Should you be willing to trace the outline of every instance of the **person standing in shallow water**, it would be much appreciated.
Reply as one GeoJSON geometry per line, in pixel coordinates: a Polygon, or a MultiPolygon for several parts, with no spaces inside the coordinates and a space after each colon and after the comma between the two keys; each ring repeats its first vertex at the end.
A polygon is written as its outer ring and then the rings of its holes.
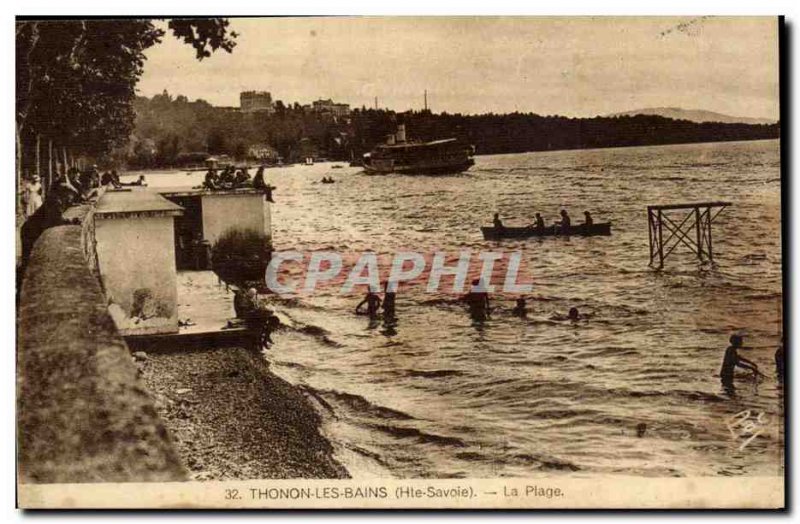
{"type": "Polygon", "coordinates": [[[722,384],[725,389],[730,390],[734,389],[734,371],[737,366],[752,371],[754,375],[759,375],[758,366],[753,362],[739,355],[738,350],[743,348],[743,337],[739,335],[735,334],[730,336],[730,345],[725,351],[722,364],[720,371],[720,379],[722,384]]]}
{"type": "Polygon", "coordinates": [[[384,320],[395,320],[395,309],[396,291],[391,289],[390,288],[390,283],[388,280],[385,284],[384,291],[383,310],[384,320]]]}
{"type": "Polygon", "coordinates": [[[367,307],[366,313],[370,319],[376,319],[378,315],[378,311],[381,305],[381,300],[376,293],[371,290],[373,289],[368,289],[367,294],[363,300],[357,305],[355,310],[356,314],[361,314],[365,313],[361,309],[365,304],[367,307]]]}
{"type": "Polygon", "coordinates": [[[518,317],[523,318],[527,317],[526,301],[524,297],[516,298],[516,303],[515,307],[512,311],[513,315],[518,317]]]}
{"type": "Polygon", "coordinates": [[[472,319],[476,321],[483,321],[490,317],[490,306],[489,297],[487,292],[479,288],[480,280],[476,279],[472,281],[472,287],[469,293],[465,295],[462,299],[467,302],[472,319]]]}

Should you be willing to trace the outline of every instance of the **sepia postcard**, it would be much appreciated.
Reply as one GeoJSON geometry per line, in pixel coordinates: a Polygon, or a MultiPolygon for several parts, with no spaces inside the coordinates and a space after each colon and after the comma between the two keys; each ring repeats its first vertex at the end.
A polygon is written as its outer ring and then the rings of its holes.
{"type": "Polygon", "coordinates": [[[17,503],[19,508],[302,509],[785,509],[784,312],[780,62],[785,33],[783,17],[208,17],[142,18],[16,17],[16,397],[17,503]]]}

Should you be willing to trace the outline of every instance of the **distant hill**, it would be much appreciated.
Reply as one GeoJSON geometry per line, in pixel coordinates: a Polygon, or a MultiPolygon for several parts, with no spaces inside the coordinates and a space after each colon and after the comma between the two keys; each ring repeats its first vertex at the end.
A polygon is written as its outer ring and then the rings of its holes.
{"type": "Polygon", "coordinates": [[[672,107],[659,107],[655,108],[647,108],[607,115],[611,117],[619,116],[652,115],[679,120],[686,120],[697,123],[708,122],[733,123],[756,124],[772,124],[776,121],[761,118],[741,117],[727,115],[710,111],[700,110],[690,110],[672,107]]]}

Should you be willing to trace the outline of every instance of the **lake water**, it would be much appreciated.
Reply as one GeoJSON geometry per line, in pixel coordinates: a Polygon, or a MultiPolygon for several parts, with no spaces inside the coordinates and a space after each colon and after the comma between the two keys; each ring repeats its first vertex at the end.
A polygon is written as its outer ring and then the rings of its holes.
{"type": "MultiPolygon", "coordinates": [[[[397,295],[397,325],[378,324],[352,313],[360,297],[329,289],[273,302],[292,328],[277,333],[268,357],[274,372],[306,388],[326,416],[325,432],[335,443],[354,476],[447,477],[638,475],[642,476],[779,475],[783,470],[782,389],[774,378],[774,352],[781,335],[781,239],[779,143],[775,141],[744,142],[479,156],[469,172],[455,176],[366,176],[357,168],[333,169],[331,163],[266,170],[268,181],[277,187],[272,214],[276,250],[394,253],[398,251],[521,250],[533,283],[527,320],[512,316],[513,297],[494,293],[492,320],[476,325],[454,296],[409,289],[397,295]],[[701,264],[685,249],[677,248],[660,273],[648,267],[647,204],[730,200],[713,225],[715,266],[701,264]],[[498,211],[507,225],[529,224],[538,210],[551,222],[562,208],[569,208],[574,223],[581,222],[583,209],[591,210],[596,222],[612,221],[611,237],[554,238],[496,242],[484,241],[479,229],[498,211]],[[740,377],[734,397],[722,391],[717,373],[731,333],[745,333],[746,355],[769,376],[760,382],[740,377]],[[731,432],[732,417],[745,410],[761,416],[760,433],[743,446],[752,433],[740,437],[731,432]],[[590,317],[576,323],[550,320],[574,306],[590,317]],[[318,184],[325,175],[335,177],[337,184],[318,184]],[[639,424],[647,424],[643,436],[636,436],[639,424]]],[[[200,174],[149,176],[151,185],[197,184],[200,174]]]]}

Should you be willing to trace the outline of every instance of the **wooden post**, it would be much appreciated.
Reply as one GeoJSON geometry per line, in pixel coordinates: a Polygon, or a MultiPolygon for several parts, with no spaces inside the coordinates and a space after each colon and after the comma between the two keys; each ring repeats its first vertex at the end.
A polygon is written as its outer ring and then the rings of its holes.
{"type": "Polygon", "coordinates": [[[706,233],[707,235],[708,251],[709,261],[713,262],[713,250],[712,243],[711,220],[711,208],[708,208],[706,214],[706,219],[707,229],[706,233]]]}
{"type": "Polygon", "coordinates": [[[663,242],[662,227],[662,211],[660,208],[658,211],[658,241],[659,263],[659,269],[663,268],[664,257],[662,240],[663,242]]]}
{"type": "Polygon", "coordinates": [[[694,211],[695,213],[695,222],[697,250],[698,259],[701,261],[703,260],[702,251],[701,224],[701,219],[700,214],[699,207],[695,207],[694,211]]]}
{"type": "Polygon", "coordinates": [[[67,172],[69,168],[67,152],[66,147],[62,147],[63,155],[64,174],[66,175],[67,172]]]}
{"type": "Polygon", "coordinates": [[[649,264],[652,265],[653,261],[653,216],[652,209],[648,208],[648,227],[649,249],[649,257],[650,259],[649,264]]]}

